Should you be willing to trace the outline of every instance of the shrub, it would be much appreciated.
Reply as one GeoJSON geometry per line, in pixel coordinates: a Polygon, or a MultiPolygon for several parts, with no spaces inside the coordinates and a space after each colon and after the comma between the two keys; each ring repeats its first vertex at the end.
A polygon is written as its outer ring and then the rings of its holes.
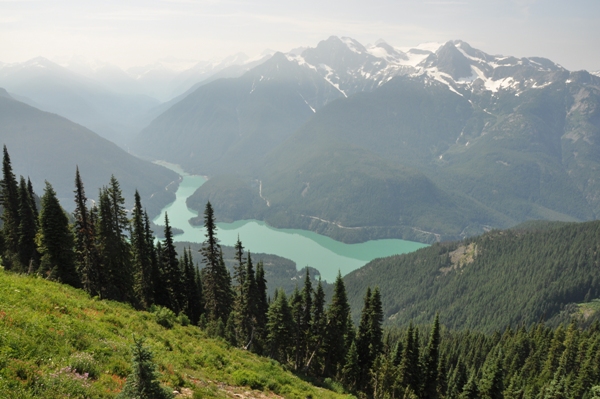
{"type": "Polygon", "coordinates": [[[155,318],[157,323],[162,326],[166,328],[171,329],[174,325],[177,319],[175,313],[169,309],[164,307],[158,307],[155,313],[155,318]]]}
{"type": "Polygon", "coordinates": [[[79,352],[72,355],[69,360],[69,367],[77,373],[81,375],[86,375],[92,379],[98,379],[100,372],[97,363],[92,355],[88,353],[83,352],[79,352]]]}

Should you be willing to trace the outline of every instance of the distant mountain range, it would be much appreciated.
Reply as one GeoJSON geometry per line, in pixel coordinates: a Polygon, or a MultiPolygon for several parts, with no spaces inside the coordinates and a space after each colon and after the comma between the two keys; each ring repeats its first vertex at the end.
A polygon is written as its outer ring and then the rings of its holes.
{"type": "Polygon", "coordinates": [[[86,189],[86,194],[89,199],[97,199],[99,187],[108,185],[112,174],[119,181],[128,209],[133,206],[134,193],[136,189],[140,192],[144,206],[152,216],[157,215],[164,206],[175,199],[174,192],[178,184],[178,175],[168,169],[134,157],[116,145],[91,131],[58,115],[45,112],[13,99],[4,89],[0,89],[0,142],[7,146],[14,172],[17,176],[22,175],[30,178],[37,194],[42,196],[45,180],[51,183],[64,208],[71,211],[75,208],[74,195],[74,183],[76,166],[78,166],[86,189]]]}
{"type": "Polygon", "coordinates": [[[398,237],[427,242],[464,237],[494,228],[505,228],[530,219],[574,221],[596,219],[600,211],[600,78],[585,71],[571,72],[549,60],[537,57],[522,58],[489,55],[460,41],[401,50],[382,42],[366,47],[352,39],[332,37],[311,48],[287,54],[279,53],[237,78],[217,80],[201,86],[160,115],[131,142],[131,150],[143,156],[181,164],[187,170],[212,177],[187,203],[199,211],[207,199],[230,198],[215,209],[220,220],[258,218],[278,227],[305,227],[348,242],[387,237],[398,237]]]}
{"type": "Polygon", "coordinates": [[[134,136],[154,118],[179,100],[193,86],[221,77],[232,77],[239,76],[252,67],[264,61],[268,54],[252,60],[243,54],[237,54],[220,61],[197,63],[166,59],[151,65],[131,68],[125,71],[116,66],[96,60],[89,60],[81,57],[59,60],[59,63],[40,57],[22,63],[0,64],[0,86],[9,91],[14,98],[45,111],[56,113],[84,126],[121,146],[125,146],[134,136]]]}

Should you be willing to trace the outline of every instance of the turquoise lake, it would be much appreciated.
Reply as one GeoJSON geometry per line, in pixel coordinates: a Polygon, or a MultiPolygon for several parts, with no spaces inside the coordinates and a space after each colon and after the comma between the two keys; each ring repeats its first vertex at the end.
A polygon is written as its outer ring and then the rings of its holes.
{"type": "MultiPolygon", "coordinates": [[[[262,221],[252,220],[243,220],[230,223],[218,223],[217,237],[223,245],[233,246],[239,237],[246,249],[252,252],[274,254],[293,260],[299,268],[310,266],[319,270],[323,279],[329,282],[333,282],[339,270],[343,276],[376,258],[411,252],[428,245],[425,244],[397,239],[375,240],[357,244],[346,244],[309,231],[294,229],[279,229],[271,227],[262,221]]],[[[189,175],[175,165],[162,162],[156,162],[180,174],[183,178],[176,193],[176,200],[164,208],[159,216],[154,219],[155,224],[164,225],[165,213],[168,213],[170,225],[184,231],[184,233],[174,236],[175,241],[204,242],[204,228],[191,226],[188,221],[199,214],[187,208],[186,201],[206,180],[203,176],[189,175]]]]}

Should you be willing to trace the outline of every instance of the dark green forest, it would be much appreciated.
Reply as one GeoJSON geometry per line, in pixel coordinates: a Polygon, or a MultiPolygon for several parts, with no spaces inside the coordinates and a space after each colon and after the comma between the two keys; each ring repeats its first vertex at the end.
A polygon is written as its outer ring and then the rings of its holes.
{"type": "MultiPolygon", "coordinates": [[[[587,303],[589,307],[597,306],[600,223],[532,225],[513,230],[493,232],[461,242],[437,244],[409,255],[378,260],[344,279],[337,277],[327,302],[323,283],[310,277],[309,268],[290,295],[281,288],[268,295],[264,262],[255,260],[240,240],[228,256],[232,272],[228,270],[219,240],[214,209],[209,201],[204,210],[205,241],[198,251],[176,249],[167,214],[162,240],[156,239],[137,191],[132,212],[128,214],[118,180],[114,177],[99,191],[99,201],[90,207],[79,170],[75,171],[74,198],[76,211],[70,216],[63,210],[50,183],[39,198],[25,178],[16,179],[6,147],[3,156],[1,196],[3,226],[1,233],[2,266],[8,272],[35,275],[76,287],[101,300],[114,300],[163,315],[161,323],[192,324],[230,345],[268,357],[310,382],[363,398],[600,398],[600,323],[592,317],[571,318],[564,304],[587,303]],[[406,304],[393,310],[391,293],[406,295],[406,304]],[[557,316],[548,323],[538,321],[549,314],[557,316]]],[[[7,365],[0,362],[0,376],[7,365]]]]}

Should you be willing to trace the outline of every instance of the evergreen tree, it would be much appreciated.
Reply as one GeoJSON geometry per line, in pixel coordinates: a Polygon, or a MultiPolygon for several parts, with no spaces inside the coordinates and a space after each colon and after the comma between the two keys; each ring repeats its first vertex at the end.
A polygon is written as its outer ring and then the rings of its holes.
{"type": "Polygon", "coordinates": [[[268,352],[270,357],[282,363],[286,363],[291,353],[293,330],[293,320],[291,310],[286,296],[283,290],[276,291],[276,296],[269,307],[268,313],[267,334],[267,338],[268,352]]]}
{"type": "Polygon", "coordinates": [[[264,352],[264,347],[267,336],[267,315],[269,307],[269,302],[267,296],[267,283],[265,278],[265,274],[263,262],[259,261],[256,268],[256,284],[257,290],[256,311],[255,334],[252,346],[255,352],[260,354],[264,352]]]}
{"type": "Polygon", "coordinates": [[[39,255],[37,251],[35,240],[37,232],[37,222],[34,207],[34,200],[31,196],[24,178],[21,176],[19,188],[19,219],[20,217],[19,232],[18,259],[21,266],[21,270],[29,272],[36,270],[39,262],[39,255]]]}
{"type": "Polygon", "coordinates": [[[204,285],[203,290],[206,314],[208,323],[215,322],[219,319],[225,324],[232,309],[233,301],[233,293],[231,287],[231,279],[229,273],[226,268],[222,256],[222,252],[216,236],[216,224],[213,209],[209,201],[205,207],[204,218],[204,227],[206,231],[205,235],[206,239],[201,250],[204,266],[202,280],[204,285]]]}
{"type": "Polygon", "coordinates": [[[501,353],[496,354],[490,353],[486,362],[481,380],[479,384],[479,391],[482,399],[504,399],[503,391],[504,392],[503,380],[502,357],[501,353]]]}
{"type": "Polygon", "coordinates": [[[183,276],[183,286],[185,290],[186,305],[185,314],[189,317],[192,324],[197,325],[201,315],[203,303],[202,302],[202,296],[198,272],[193,263],[191,248],[186,251],[184,249],[183,276]]]}
{"type": "Polygon", "coordinates": [[[19,227],[20,223],[19,210],[19,200],[18,185],[14,174],[12,168],[10,157],[8,153],[6,145],[4,145],[3,166],[3,178],[0,184],[0,203],[3,207],[2,219],[4,224],[2,232],[3,234],[4,248],[5,252],[3,257],[4,265],[7,270],[11,269],[13,259],[17,256],[19,243],[19,227]]]}
{"type": "Polygon", "coordinates": [[[37,203],[36,201],[37,197],[34,192],[33,187],[31,181],[28,176],[27,183],[27,189],[32,202],[31,203],[32,207],[36,220],[37,220],[39,215],[37,203]]]}
{"type": "MultiPolygon", "coordinates": [[[[364,298],[364,303],[361,315],[356,342],[359,365],[360,369],[365,371],[371,369],[373,359],[370,345],[372,340],[371,322],[372,316],[372,308],[371,304],[372,298],[372,293],[370,287],[368,287],[364,298]]],[[[366,372],[362,373],[357,383],[357,389],[361,391],[366,391],[369,376],[366,372]]]]}
{"type": "Polygon", "coordinates": [[[75,222],[74,227],[75,249],[77,270],[80,277],[83,289],[91,295],[99,295],[101,290],[99,256],[96,246],[96,239],[95,226],[91,215],[87,208],[87,199],[85,193],[83,184],[78,167],[76,167],[75,188],[75,201],[76,205],[74,213],[75,222]]]}
{"type": "Polygon", "coordinates": [[[406,388],[406,387],[410,388],[413,392],[418,394],[420,391],[420,374],[418,342],[418,334],[415,330],[411,321],[406,334],[405,342],[403,346],[404,350],[402,354],[402,358],[400,364],[398,377],[400,386],[406,388]]]}
{"type": "Polygon", "coordinates": [[[168,307],[176,313],[179,313],[184,307],[182,295],[182,279],[180,267],[173,239],[172,229],[169,223],[168,214],[165,212],[165,222],[162,258],[163,269],[162,282],[166,287],[168,294],[168,307]]]}
{"type": "Polygon", "coordinates": [[[326,334],[327,322],[325,311],[325,295],[320,277],[318,283],[314,296],[314,300],[312,301],[311,318],[308,340],[308,346],[307,359],[304,371],[307,373],[311,371],[316,374],[322,370],[324,352],[323,354],[322,344],[326,334]]]}
{"type": "Polygon", "coordinates": [[[153,302],[153,292],[154,290],[152,276],[152,269],[151,254],[152,248],[148,246],[148,241],[146,237],[146,227],[139,192],[136,189],[134,197],[134,203],[131,234],[132,261],[134,277],[134,286],[137,302],[143,308],[148,308],[153,302]]]}
{"type": "Polygon", "coordinates": [[[111,299],[126,302],[134,302],[133,281],[133,274],[131,268],[130,246],[126,232],[128,225],[124,203],[118,182],[112,175],[109,188],[104,187],[100,190],[97,229],[99,255],[102,266],[102,298],[111,299]]]}
{"type": "Polygon", "coordinates": [[[237,241],[234,247],[235,253],[235,258],[237,262],[234,266],[234,278],[236,282],[236,292],[239,296],[239,292],[244,285],[246,274],[245,276],[246,264],[243,254],[244,248],[240,240],[238,235],[237,241]]]}
{"type": "Polygon", "coordinates": [[[346,358],[347,348],[345,340],[348,332],[348,320],[350,312],[345,286],[340,274],[338,271],[338,275],[334,284],[332,299],[327,311],[327,317],[328,321],[324,344],[324,351],[326,355],[323,374],[327,376],[335,376],[344,364],[346,358]]]}
{"type": "MultiPolygon", "coordinates": [[[[152,291],[151,294],[152,304],[159,304],[159,300],[157,298],[157,291],[160,295],[161,288],[158,286],[162,286],[161,282],[162,274],[157,247],[155,245],[155,238],[150,226],[150,220],[145,209],[144,212],[144,232],[146,243],[146,247],[149,253],[151,284],[152,291]]],[[[160,300],[162,306],[167,306],[162,303],[167,300],[160,300]]],[[[167,297],[167,294],[163,295],[163,299],[167,297]]]]}
{"type": "Polygon", "coordinates": [[[154,292],[154,303],[160,306],[170,308],[171,304],[171,295],[169,290],[169,286],[165,282],[167,278],[166,275],[165,257],[162,243],[159,241],[156,246],[155,250],[156,256],[156,265],[153,270],[154,292]]]}
{"type": "Polygon", "coordinates": [[[134,344],[132,348],[132,372],[128,377],[123,389],[117,398],[122,399],[168,399],[173,397],[170,391],[166,388],[161,387],[158,378],[158,374],[156,371],[156,366],[153,362],[153,356],[150,350],[144,346],[144,342],[142,339],[138,340],[134,339],[134,344]]]}
{"type": "Polygon", "coordinates": [[[438,378],[439,356],[440,332],[439,319],[439,315],[436,314],[428,345],[425,353],[423,369],[423,393],[425,397],[434,399],[438,397],[438,378]]]}
{"type": "Polygon", "coordinates": [[[259,296],[258,287],[256,282],[255,273],[250,252],[248,253],[244,275],[243,284],[240,295],[240,305],[241,323],[240,336],[242,340],[241,344],[245,349],[249,349],[252,344],[257,326],[257,320],[260,318],[258,306],[259,296]]]}
{"type": "Polygon", "coordinates": [[[55,193],[50,183],[46,182],[45,192],[42,198],[42,208],[39,217],[39,234],[37,238],[39,246],[39,250],[42,255],[40,266],[40,270],[47,278],[71,285],[75,287],[80,287],[80,281],[75,268],[75,255],[73,250],[74,240],[69,225],[68,218],[59,203],[55,193]]]}
{"type": "Polygon", "coordinates": [[[360,367],[357,347],[355,342],[352,343],[347,353],[345,363],[342,369],[341,373],[342,381],[347,389],[353,392],[357,390],[359,380],[364,373],[364,370],[360,367]]]}

